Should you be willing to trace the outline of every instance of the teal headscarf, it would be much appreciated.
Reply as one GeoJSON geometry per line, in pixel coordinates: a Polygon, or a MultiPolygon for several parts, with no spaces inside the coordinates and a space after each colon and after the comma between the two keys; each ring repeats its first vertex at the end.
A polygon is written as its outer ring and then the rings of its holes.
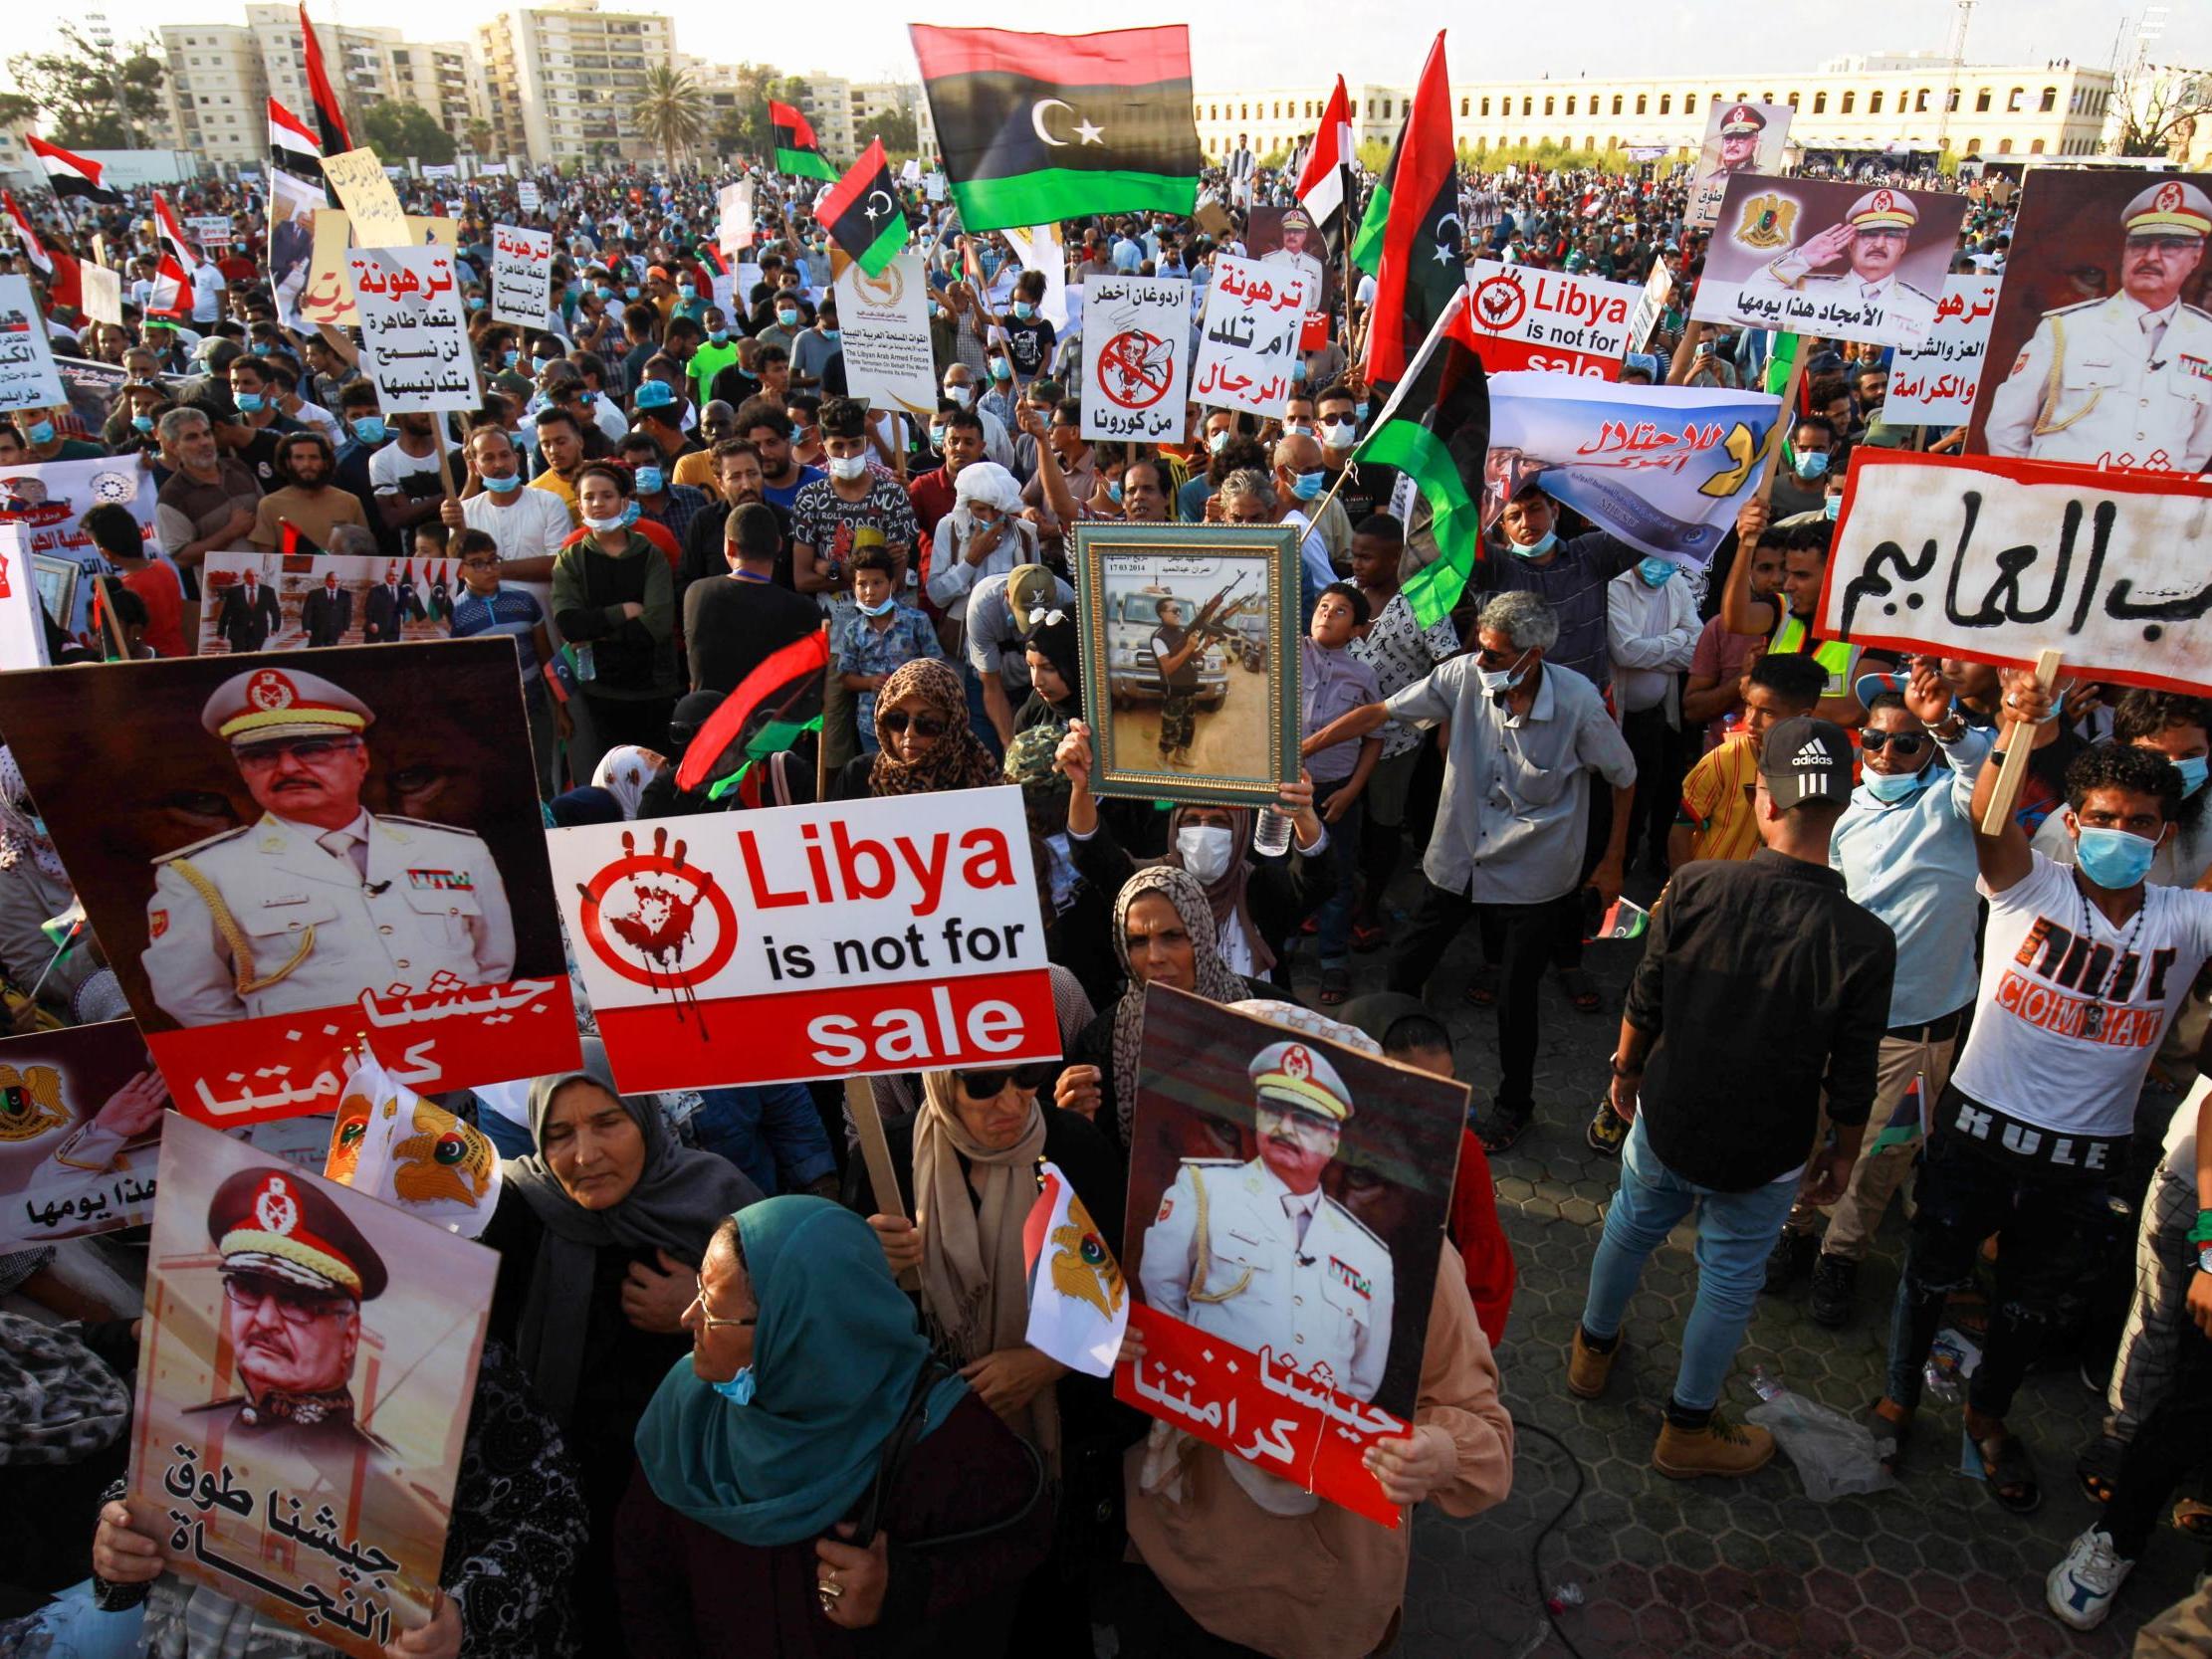
{"type": "MultiPolygon", "coordinates": [[[[749,1404],[733,1404],[696,1376],[688,1356],[671,1367],[639,1423],[634,1440],[643,1471],[654,1492],[666,1505],[746,1546],[775,1547],[819,1536],[848,1512],[875,1475],[882,1445],[903,1413],[929,1349],[912,1303],[896,1286],[875,1234],[861,1217],[824,1198],[790,1194],[753,1204],[737,1215],[745,1263],[760,1308],[753,1354],[758,1389],[749,1404]]],[[[923,1435],[940,1427],[969,1386],[955,1374],[934,1387],[926,1400],[923,1435]]]]}

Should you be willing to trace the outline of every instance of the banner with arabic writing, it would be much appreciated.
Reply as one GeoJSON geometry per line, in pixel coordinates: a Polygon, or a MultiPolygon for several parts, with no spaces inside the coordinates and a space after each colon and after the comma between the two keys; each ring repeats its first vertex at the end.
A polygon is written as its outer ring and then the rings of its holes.
{"type": "Polygon", "coordinates": [[[437,413],[477,409],[482,400],[473,349],[467,333],[467,314],[453,252],[440,247],[353,248],[344,263],[352,286],[361,326],[361,366],[376,384],[383,413],[437,413]]]}
{"type": "Polygon", "coordinates": [[[65,402],[44,318],[27,277],[0,274],[0,413],[53,408],[65,402]]]}
{"type": "Polygon", "coordinates": [[[2212,583],[2199,550],[2212,523],[2212,490],[2150,475],[1978,457],[1907,456],[1862,451],[1851,471],[1821,602],[1821,632],[1871,647],[1931,652],[1995,663],[2031,664],[2042,649],[2059,649],[2069,676],[2205,695],[2212,687],[2212,583]]]}
{"type": "Polygon", "coordinates": [[[1854,182],[1731,173],[1689,312],[1697,320],[1900,346],[1918,344],[1932,328],[1944,279],[1956,250],[1968,200],[1964,195],[1879,186],[1869,190],[1854,182]]]}
{"type": "Polygon", "coordinates": [[[494,319],[540,330],[548,327],[551,315],[553,243],[552,231],[495,225],[491,309],[494,319]]]}
{"type": "Polygon", "coordinates": [[[1405,1518],[1361,1460],[1375,1440],[1405,1435],[1414,1412],[1467,1097],[1466,1088],[1314,1034],[1314,1028],[1283,1024],[1154,984],[1146,993],[1122,1264],[1133,1299],[1129,1320],[1146,1338],[1144,1361],[1114,1369],[1116,1397],[1224,1452],[1229,1475],[1255,1494],[1296,1486],[1391,1528],[1405,1518]]]}
{"type": "Polygon", "coordinates": [[[1117,441],[1180,442],[1189,416],[1190,287],[1187,278],[1091,277],[1081,287],[1083,316],[1082,437],[1117,441]]]}
{"type": "Polygon", "coordinates": [[[1217,255],[1205,296],[1204,316],[1190,400],[1201,405],[1240,410],[1266,417],[1279,417],[1284,411],[1294,383],[1292,364],[1299,359],[1299,337],[1306,308],[1306,279],[1294,265],[1217,255]]]}
{"type": "Polygon", "coordinates": [[[1899,349],[1892,357],[1880,419],[1891,425],[1959,425],[1968,419],[1977,394],[2003,279],[2000,275],[1967,274],[1946,277],[1933,330],[1918,347],[1899,349]]]}
{"type": "Polygon", "coordinates": [[[497,1266],[494,1252],[368,1196],[174,1115],[162,1139],[131,1440],[129,1504],[160,1543],[167,1569],[359,1659],[377,1659],[387,1643],[431,1618],[497,1266]]]}
{"type": "Polygon", "coordinates": [[[223,1127],[335,1109],[347,1045],[363,1039],[395,1079],[424,1094],[555,1069],[576,1059],[576,1036],[513,645],[492,637],[17,672],[0,676],[0,725],[180,1110],[223,1127]]]}

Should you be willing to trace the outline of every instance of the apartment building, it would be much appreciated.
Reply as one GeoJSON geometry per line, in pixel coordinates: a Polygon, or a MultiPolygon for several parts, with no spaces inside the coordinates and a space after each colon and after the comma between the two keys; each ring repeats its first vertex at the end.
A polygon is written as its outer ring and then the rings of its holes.
{"type": "Polygon", "coordinates": [[[663,14],[602,11],[597,0],[568,0],[562,5],[520,8],[501,13],[479,28],[478,44],[486,82],[486,117],[494,127],[496,152],[524,156],[535,166],[601,157],[650,158],[652,146],[636,134],[629,114],[651,68],[675,66],[673,19],[663,14]]]}

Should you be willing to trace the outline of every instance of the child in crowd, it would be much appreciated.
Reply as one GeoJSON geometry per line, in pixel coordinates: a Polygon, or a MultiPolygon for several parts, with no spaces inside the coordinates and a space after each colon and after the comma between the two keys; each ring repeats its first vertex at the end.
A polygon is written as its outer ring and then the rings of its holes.
{"type": "Polygon", "coordinates": [[[547,800],[559,792],[555,758],[573,730],[564,701],[556,701],[549,692],[545,668],[553,656],[540,601],[522,588],[502,585],[497,543],[489,532],[471,528],[455,533],[451,545],[459,561],[462,590],[452,608],[449,627],[454,638],[503,633],[516,641],[539,788],[547,800]]]}
{"type": "Polygon", "coordinates": [[[860,552],[852,561],[853,610],[843,625],[836,649],[836,663],[844,689],[853,693],[859,752],[872,755],[879,750],[874,719],[875,692],[901,664],[919,657],[944,658],[934,630],[921,611],[898,602],[893,587],[897,563],[881,543],[860,552]]]}

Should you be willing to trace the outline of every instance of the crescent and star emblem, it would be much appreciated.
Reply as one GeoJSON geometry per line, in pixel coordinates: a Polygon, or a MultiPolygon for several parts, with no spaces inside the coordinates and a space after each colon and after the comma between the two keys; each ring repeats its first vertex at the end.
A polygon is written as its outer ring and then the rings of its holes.
{"type": "MultiPolygon", "coordinates": [[[[1054,137],[1047,126],[1046,112],[1055,108],[1073,114],[1072,107],[1064,101],[1057,99],[1038,100],[1032,106],[1031,116],[1032,127],[1040,141],[1049,147],[1065,147],[1072,141],[1064,137],[1054,137]]],[[[1103,129],[1091,123],[1085,118],[1079,118],[1072,128],[1081,144],[1103,144],[1103,129]]]]}
{"type": "Polygon", "coordinates": [[[872,225],[877,220],[890,214],[894,205],[890,196],[882,190],[875,190],[870,192],[864,207],[864,215],[872,225]],[[879,209],[875,204],[879,199],[884,205],[879,209]]]}
{"type": "Polygon", "coordinates": [[[1454,256],[1463,227],[1459,216],[1455,213],[1448,213],[1438,220],[1436,258],[1439,264],[1450,264],[1454,256]],[[1451,227],[1448,235],[1445,227],[1451,227]]]}

